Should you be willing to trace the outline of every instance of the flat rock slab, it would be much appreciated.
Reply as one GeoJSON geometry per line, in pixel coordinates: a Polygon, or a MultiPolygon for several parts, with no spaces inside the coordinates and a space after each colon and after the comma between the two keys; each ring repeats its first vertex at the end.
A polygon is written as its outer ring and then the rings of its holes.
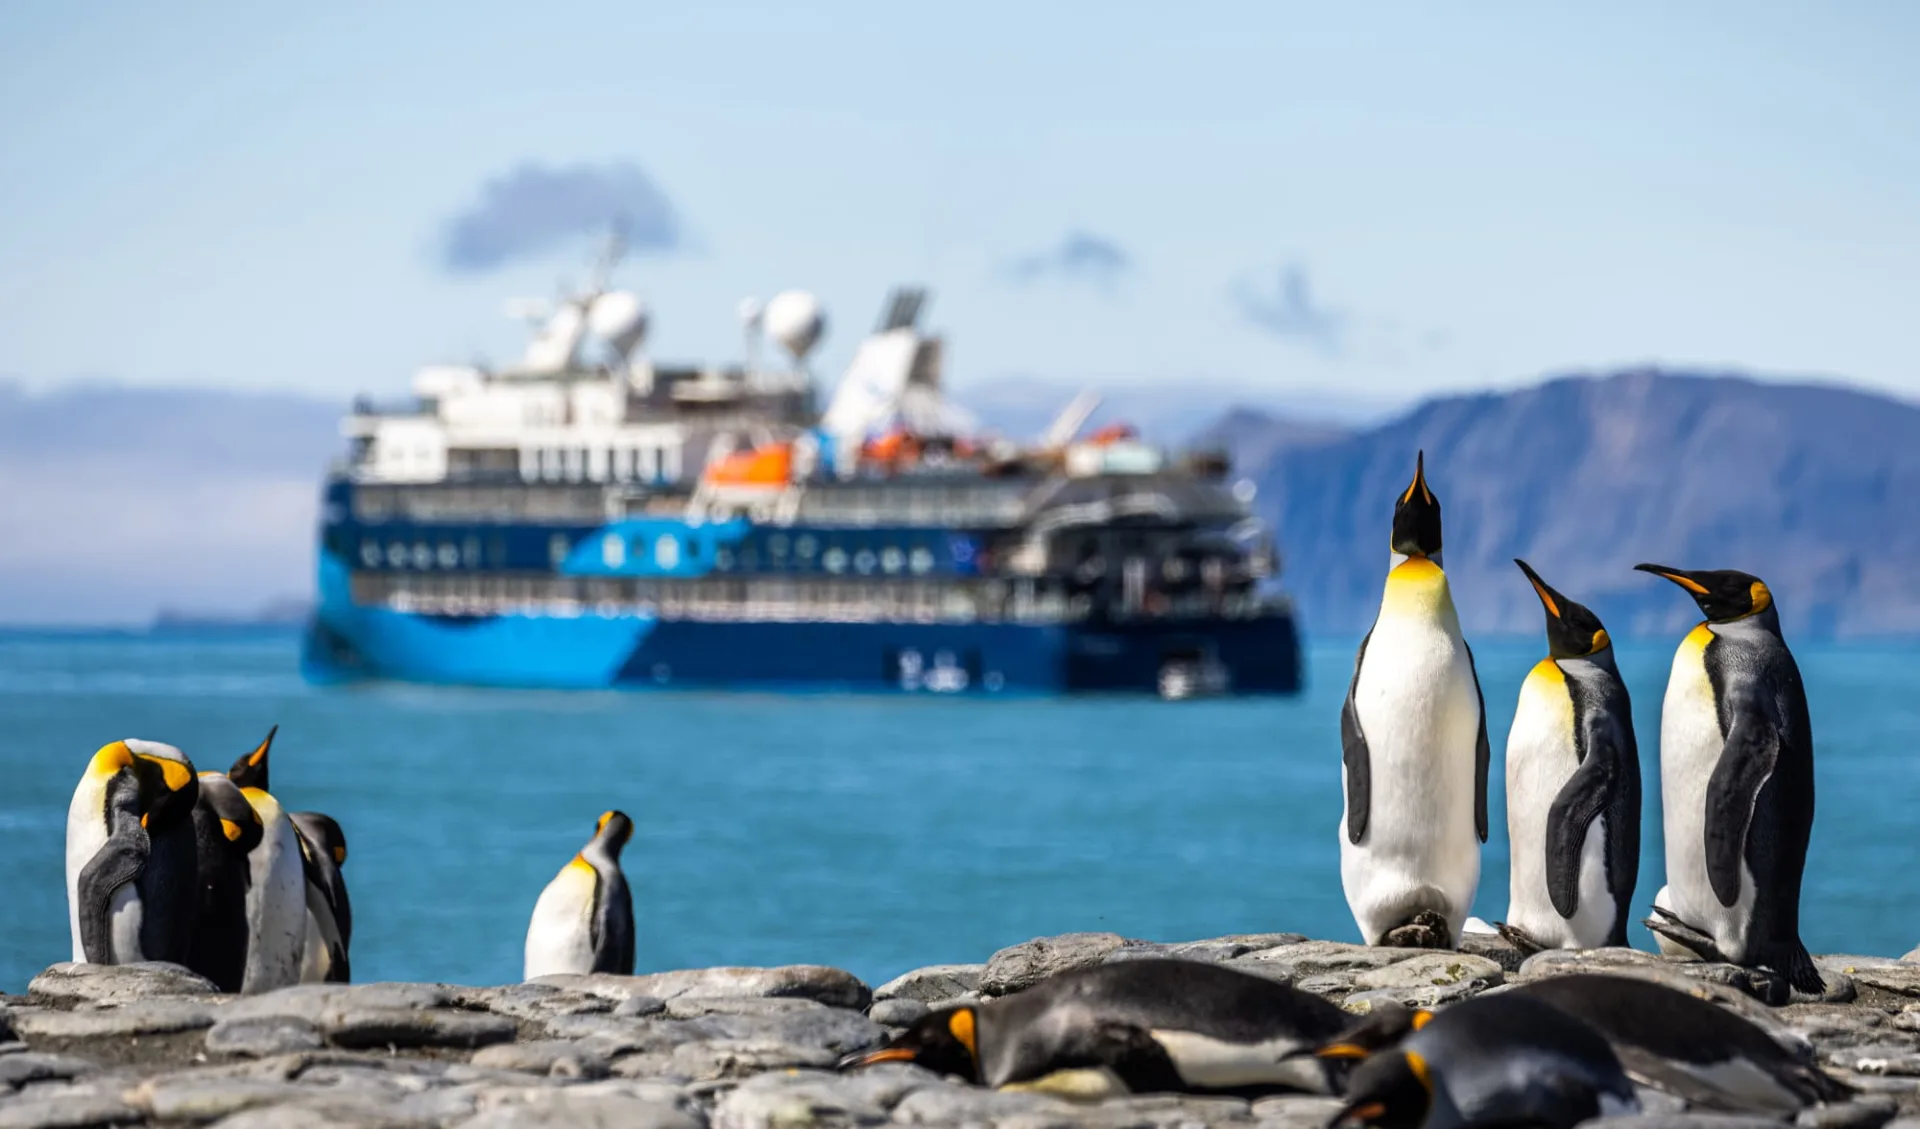
{"type": "Polygon", "coordinates": [[[88,1127],[137,1123],[145,1119],[142,1112],[115,1098],[97,1095],[63,1095],[50,1097],[22,1097],[0,1105],[0,1129],[84,1129],[88,1127]]]}
{"type": "Polygon", "coordinates": [[[257,1018],[289,1016],[304,1019],[323,1027],[336,1017],[350,1012],[372,1010],[414,1010],[447,1007],[454,1003],[452,990],[439,985],[377,982],[365,984],[302,984],[233,1000],[222,1008],[220,1017],[222,1021],[257,1018]]]}
{"type": "Polygon", "coordinates": [[[522,1043],[510,1043],[487,1047],[476,1052],[471,1061],[472,1066],[530,1073],[560,1078],[603,1078],[610,1068],[607,1057],[580,1043],[561,1040],[541,1040],[522,1043]]]}
{"type": "Polygon", "coordinates": [[[1000,950],[991,957],[981,975],[977,989],[986,996],[1004,995],[1021,990],[1060,972],[1097,965],[1119,950],[1130,945],[1141,946],[1147,942],[1131,941],[1111,932],[1088,932],[1038,938],[1000,950]]]}
{"type": "Polygon", "coordinates": [[[214,1025],[216,1010],[212,1004],[179,999],[145,999],[104,1007],[82,1006],[69,1010],[30,1008],[15,1010],[12,1019],[17,1032],[26,1040],[132,1037],[203,1029],[214,1025]]]}
{"type": "Polygon", "coordinates": [[[803,1126],[842,1127],[883,1123],[902,1100],[916,1089],[943,1085],[933,1074],[917,1067],[893,1065],[843,1075],[816,1071],[794,1071],[763,1074],[745,1081],[717,1101],[710,1120],[712,1129],[796,1129],[803,1126]]]}
{"type": "Polygon", "coordinates": [[[223,1019],[209,1030],[206,1037],[206,1049],[213,1054],[265,1057],[319,1049],[325,1045],[325,1037],[317,1024],[306,1019],[289,1015],[270,1015],[252,1018],[247,1017],[223,1019]]]}
{"type": "Polygon", "coordinates": [[[217,995],[219,990],[212,982],[181,966],[162,962],[152,962],[122,965],[105,965],[63,962],[51,966],[29,983],[29,999],[35,1003],[73,1004],[82,1002],[117,1003],[159,997],[217,995]]]}
{"type": "Polygon", "coordinates": [[[671,971],[638,976],[562,974],[538,978],[531,983],[579,992],[615,1001],[644,996],[669,1001],[682,997],[719,998],[790,997],[808,999],[833,1007],[865,1009],[873,994],[862,981],[841,969],[815,965],[794,965],[769,968],[728,967],[671,971]]]}
{"type": "Polygon", "coordinates": [[[69,1080],[99,1070],[98,1066],[90,1060],[72,1055],[23,1052],[0,1056],[0,1092],[10,1092],[32,1083],[69,1080]]]}
{"type": "Polygon", "coordinates": [[[1500,965],[1487,958],[1456,952],[1428,952],[1382,967],[1367,970],[1354,977],[1356,990],[1393,993],[1399,1002],[1413,1006],[1434,1006],[1467,997],[1503,983],[1506,974],[1500,965]]]}
{"type": "Polygon", "coordinates": [[[1317,976],[1346,974],[1353,977],[1426,954],[1428,950],[1361,945],[1324,941],[1307,941],[1257,951],[1229,962],[1231,966],[1250,970],[1258,966],[1268,976],[1277,974],[1294,981],[1306,980],[1317,976]]]}
{"type": "Polygon", "coordinates": [[[986,964],[950,964],[930,966],[910,971],[874,989],[873,1000],[910,999],[929,1004],[978,991],[986,964]]]}
{"type": "Polygon", "coordinates": [[[570,1093],[566,1089],[546,1092],[532,1100],[486,1110],[459,1124],[461,1129],[703,1129],[701,1122],[673,1104],[612,1095],[570,1093]]]}
{"type": "Polygon", "coordinates": [[[150,1079],[128,1093],[130,1102],[156,1120],[164,1122],[201,1122],[212,1121],[254,1108],[297,1100],[310,1094],[307,1088],[281,1081],[247,1078],[213,1078],[188,1075],[183,1077],[150,1079]]]}

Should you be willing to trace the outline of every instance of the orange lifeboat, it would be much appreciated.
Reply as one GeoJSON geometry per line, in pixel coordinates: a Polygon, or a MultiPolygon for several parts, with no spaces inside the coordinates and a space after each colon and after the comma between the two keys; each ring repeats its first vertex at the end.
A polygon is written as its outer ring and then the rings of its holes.
{"type": "Polygon", "coordinates": [[[1116,443],[1136,439],[1139,433],[1132,425],[1124,423],[1112,423],[1099,428],[1087,440],[1093,446],[1107,446],[1116,443]]]}
{"type": "Polygon", "coordinates": [[[716,486],[739,487],[785,487],[792,479],[793,453],[791,443],[779,443],[745,451],[735,452],[708,466],[704,474],[705,482],[716,486]]]}

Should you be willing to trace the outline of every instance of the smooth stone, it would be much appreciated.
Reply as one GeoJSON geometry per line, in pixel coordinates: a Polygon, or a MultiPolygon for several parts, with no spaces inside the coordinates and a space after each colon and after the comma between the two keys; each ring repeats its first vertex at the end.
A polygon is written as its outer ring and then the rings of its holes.
{"type": "Polygon", "coordinates": [[[1000,996],[1021,990],[1058,973],[1103,963],[1110,955],[1126,946],[1142,944],[1109,932],[1082,932],[1033,939],[993,953],[980,977],[978,991],[987,996],[1000,996]]]}
{"type": "Polygon", "coordinates": [[[813,965],[793,965],[767,968],[731,967],[680,970],[636,976],[558,974],[539,978],[531,982],[574,990],[617,1001],[645,995],[669,1001],[681,997],[720,998],[799,997],[836,1007],[862,1009],[871,1001],[871,992],[864,983],[842,969],[813,965]]]}
{"type": "Polygon", "coordinates": [[[52,1080],[65,1081],[98,1071],[99,1067],[92,1061],[73,1055],[27,1052],[0,1057],[0,1087],[15,1091],[28,1084],[52,1080]]]}
{"type": "Polygon", "coordinates": [[[1017,1117],[1036,1117],[1045,1119],[1048,1124],[1069,1123],[1086,1107],[1041,1094],[1021,1092],[1002,1092],[974,1087],[942,1083],[916,1089],[904,1096],[892,1111],[891,1120],[901,1124],[937,1126],[978,1125],[1000,1122],[1017,1117]]]}
{"type": "Polygon", "coordinates": [[[1800,1129],[1878,1129],[1893,1119],[1898,1110],[1897,1102],[1883,1095],[1866,1095],[1844,1102],[1828,1105],[1819,1105],[1802,1110],[1796,1117],[1794,1123],[1800,1129]]]}
{"type": "Polygon", "coordinates": [[[149,962],[121,965],[107,965],[63,962],[50,966],[29,983],[29,998],[37,1002],[70,1003],[88,1002],[107,1003],[172,996],[217,995],[219,990],[211,981],[179,965],[163,962],[149,962]]]}
{"type": "Polygon", "coordinates": [[[1387,991],[1400,993],[1401,1003],[1430,1006],[1461,999],[1504,982],[1505,971],[1492,960],[1458,952],[1429,952],[1358,974],[1353,983],[1359,991],[1387,991]]]}
{"type": "Polygon", "coordinates": [[[510,1043],[486,1047],[476,1052],[471,1060],[472,1066],[547,1075],[555,1077],[596,1079],[607,1076],[609,1065],[607,1058],[578,1043],[560,1040],[545,1040],[522,1043],[510,1043]]]}
{"type": "Polygon", "coordinates": [[[1295,982],[1326,974],[1349,974],[1355,977],[1362,973],[1382,968],[1417,956],[1428,955],[1426,950],[1371,946],[1325,941],[1307,941],[1254,952],[1229,962],[1232,967],[1278,971],[1295,982]]]}
{"type": "Polygon", "coordinates": [[[554,1015],[603,1013],[613,1009],[613,1003],[600,997],[577,992],[563,991],[550,985],[523,983],[489,988],[460,988],[453,991],[453,1003],[463,1008],[478,1008],[519,1019],[542,1021],[554,1015]]]}
{"type": "Polygon", "coordinates": [[[904,998],[932,1004],[937,1001],[978,991],[981,977],[987,966],[983,964],[950,964],[930,966],[909,971],[873,990],[873,998],[877,1001],[904,998]]]}
{"type": "Polygon", "coordinates": [[[886,1121],[891,1110],[911,1091],[940,1083],[928,1071],[899,1064],[887,1065],[844,1075],[812,1071],[769,1073],[749,1078],[717,1101],[710,1119],[711,1129],[807,1129],[877,1124],[886,1121]]]}
{"type": "Polygon", "coordinates": [[[584,1094],[561,1089],[542,1093],[523,1102],[488,1109],[459,1124],[459,1129],[703,1129],[700,1122],[673,1104],[605,1094],[584,1094]]]}
{"type": "Polygon", "coordinates": [[[518,1032],[517,1024],[509,1018],[491,1015],[440,1011],[419,1011],[394,1008],[367,1008],[349,1010],[331,1019],[324,1029],[329,1041],[341,1047],[478,1047],[512,1040],[518,1032]]]}
{"type": "Polygon", "coordinates": [[[1264,1129],[1320,1129],[1329,1124],[1344,1104],[1337,1098],[1286,1095],[1264,1098],[1252,1103],[1250,1113],[1264,1129]]]}
{"type": "Polygon", "coordinates": [[[290,1016],[305,1019],[325,1029],[347,1013],[368,1010],[422,1010],[449,1006],[454,1002],[450,991],[438,985],[376,982],[365,984],[301,984],[238,999],[226,1005],[221,1012],[222,1021],[277,1016],[290,1016]]]}
{"type": "Polygon", "coordinates": [[[243,1078],[206,1078],[189,1076],[182,1078],[163,1077],[148,1080],[132,1091],[131,1100],[157,1120],[167,1122],[196,1122],[211,1121],[253,1108],[296,1099],[309,1092],[306,1088],[286,1082],[243,1078]]]}
{"type": "Polygon", "coordinates": [[[1886,992],[1907,996],[1920,996],[1920,965],[1876,958],[1836,957],[1822,960],[1817,962],[1823,973],[1836,973],[1849,978],[1856,984],[1886,992]]]}
{"type": "Polygon", "coordinates": [[[687,1043],[674,1048],[670,1056],[671,1067],[668,1073],[695,1081],[744,1078],[764,1071],[794,1068],[819,1068],[835,1066],[842,1052],[788,1042],[756,1039],[726,1039],[687,1043]]]}
{"type": "Polygon", "coordinates": [[[868,1017],[876,1023],[891,1027],[903,1027],[911,1025],[930,1013],[931,1009],[922,1001],[907,997],[876,1000],[869,1010],[868,1017]]]}
{"type": "Polygon", "coordinates": [[[0,1129],[83,1129],[87,1127],[133,1123],[145,1120],[142,1112],[118,1099],[107,1095],[85,1094],[53,1097],[20,1097],[0,1106],[0,1129]]]}
{"type": "Polygon", "coordinates": [[[292,1016],[266,1016],[257,1018],[223,1019],[207,1031],[206,1044],[209,1053],[238,1055],[259,1058],[322,1048],[326,1043],[318,1025],[305,1019],[292,1016]]]}
{"type": "Polygon", "coordinates": [[[72,1039],[128,1037],[196,1030],[212,1026],[215,1021],[215,1008],[207,1003],[160,999],[156,1000],[135,1000],[112,1007],[79,1007],[69,1011],[36,1008],[20,1010],[14,1020],[17,1031],[29,1039],[72,1039]]]}
{"type": "Polygon", "coordinates": [[[391,1129],[402,1122],[383,1111],[336,1097],[323,1097],[318,1099],[256,1107],[233,1114],[213,1123],[211,1129],[391,1129]]]}
{"type": "Polygon", "coordinates": [[[664,1013],[667,1008],[667,1002],[655,996],[637,995],[623,1000],[613,1007],[612,1014],[619,1017],[643,1017],[664,1013]]]}
{"type": "Polygon", "coordinates": [[[1309,939],[1299,934],[1276,933],[1240,935],[1192,942],[1166,943],[1131,941],[1106,956],[1102,964],[1125,960],[1154,959],[1179,959],[1211,963],[1220,963],[1254,952],[1304,942],[1309,939]]]}

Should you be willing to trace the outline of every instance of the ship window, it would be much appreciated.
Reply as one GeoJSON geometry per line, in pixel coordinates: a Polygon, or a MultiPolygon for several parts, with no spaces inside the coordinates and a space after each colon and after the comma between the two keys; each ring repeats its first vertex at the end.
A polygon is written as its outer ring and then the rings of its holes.
{"type": "Polygon", "coordinates": [[[479,538],[475,536],[468,536],[463,543],[462,556],[464,564],[469,568],[477,568],[480,563],[481,548],[479,538]]]}
{"type": "Polygon", "coordinates": [[[458,567],[460,560],[458,547],[453,542],[445,542],[440,545],[437,552],[439,566],[444,569],[452,569],[458,567]]]}
{"type": "Polygon", "coordinates": [[[846,551],[836,544],[829,547],[822,556],[822,565],[831,573],[840,573],[846,569],[848,558],[846,551]]]}
{"type": "Polygon", "coordinates": [[[910,560],[911,570],[916,574],[925,574],[933,569],[934,559],[932,551],[924,546],[917,546],[911,551],[910,560]]]}
{"type": "Polygon", "coordinates": [[[494,567],[504,567],[506,560],[506,547],[504,535],[494,535],[489,539],[488,548],[489,557],[494,567]]]}
{"type": "Polygon", "coordinates": [[[679,540],[671,534],[662,534],[655,544],[655,561],[663,569],[673,569],[678,566],[681,556],[681,548],[679,540]]]}
{"type": "Polygon", "coordinates": [[[634,459],[634,451],[629,448],[615,448],[612,453],[612,478],[623,481],[631,478],[634,459]]]}
{"type": "Polygon", "coordinates": [[[405,545],[398,542],[389,543],[387,551],[388,566],[395,568],[404,568],[408,561],[408,553],[405,545]]]}
{"type": "Polygon", "coordinates": [[[626,555],[637,561],[644,561],[648,555],[648,543],[644,536],[636,535],[630,539],[626,555]]]}
{"type": "Polygon", "coordinates": [[[739,559],[741,567],[745,570],[750,571],[756,570],[759,566],[759,554],[752,542],[747,542],[742,548],[739,559]]]}
{"type": "Polygon", "coordinates": [[[734,553],[730,548],[716,548],[714,555],[714,564],[716,569],[720,571],[731,571],[735,563],[734,553]]]}
{"type": "Polygon", "coordinates": [[[412,555],[414,566],[419,569],[429,569],[433,563],[433,556],[431,548],[424,542],[418,542],[413,546],[412,555]]]}
{"type": "Polygon", "coordinates": [[[609,533],[602,538],[602,556],[604,564],[611,568],[618,568],[624,565],[626,557],[626,542],[617,534],[609,533]]]}
{"type": "Polygon", "coordinates": [[[802,561],[811,563],[818,550],[818,544],[816,539],[809,535],[802,535],[796,539],[794,547],[796,554],[802,561]]]}
{"type": "Polygon", "coordinates": [[[891,574],[900,572],[904,564],[904,554],[897,546],[887,546],[880,555],[881,565],[884,571],[891,574]]]}
{"type": "Polygon", "coordinates": [[[565,561],[571,550],[570,540],[563,534],[555,534],[549,540],[549,555],[551,564],[557,568],[565,561]]]}
{"type": "Polygon", "coordinates": [[[783,533],[773,533],[766,539],[770,555],[776,559],[784,559],[788,553],[789,544],[787,536],[783,533]]]}
{"type": "Polygon", "coordinates": [[[377,567],[381,561],[381,553],[378,543],[372,540],[363,540],[360,545],[360,557],[363,565],[370,568],[377,567]]]}
{"type": "Polygon", "coordinates": [[[876,554],[870,549],[863,548],[856,553],[853,559],[855,570],[862,574],[869,574],[873,572],[877,563],[876,554]]]}

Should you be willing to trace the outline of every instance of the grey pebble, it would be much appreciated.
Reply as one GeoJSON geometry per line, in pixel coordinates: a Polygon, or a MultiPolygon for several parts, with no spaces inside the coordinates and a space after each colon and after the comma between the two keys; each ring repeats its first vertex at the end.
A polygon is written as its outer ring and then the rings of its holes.
{"type": "Polygon", "coordinates": [[[898,997],[876,1001],[869,1010],[868,1017],[876,1023],[891,1027],[905,1027],[928,1015],[931,1009],[922,1001],[906,997],[898,997]]]}
{"type": "Polygon", "coordinates": [[[215,1024],[207,1033],[206,1046],[209,1053],[262,1057],[319,1049],[325,1045],[325,1040],[317,1025],[305,1019],[293,1016],[266,1016],[258,1018],[225,1019],[215,1024]]]}

